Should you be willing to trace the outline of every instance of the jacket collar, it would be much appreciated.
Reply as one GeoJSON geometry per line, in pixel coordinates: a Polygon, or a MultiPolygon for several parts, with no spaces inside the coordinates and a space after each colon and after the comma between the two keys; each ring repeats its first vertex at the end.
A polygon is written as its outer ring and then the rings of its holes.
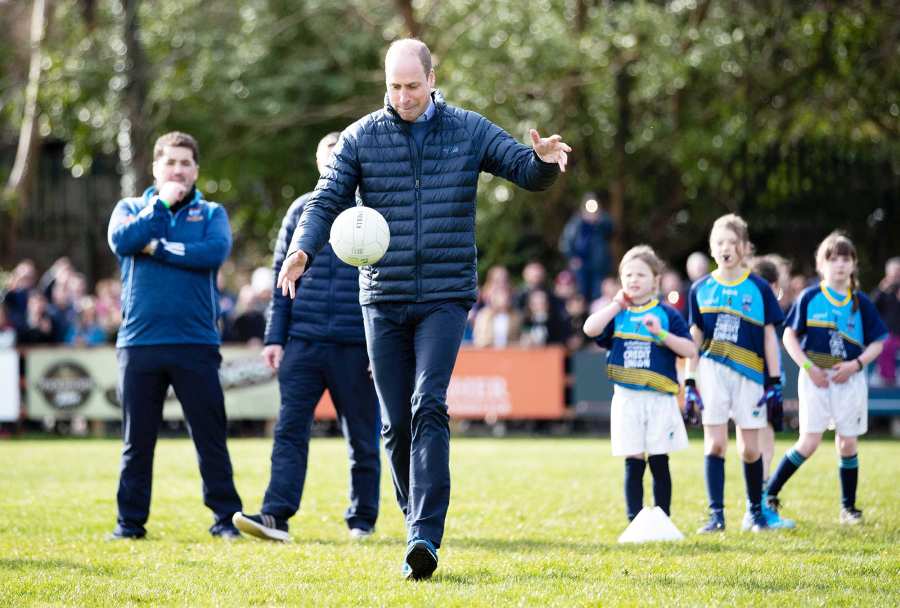
{"type": "MultiPolygon", "coordinates": [[[[434,89],[431,94],[432,99],[435,109],[434,116],[439,116],[443,111],[446,105],[446,103],[442,94],[439,89],[434,89]]],[[[392,119],[396,121],[405,123],[390,103],[389,95],[386,92],[384,99],[385,110],[392,119]]]]}

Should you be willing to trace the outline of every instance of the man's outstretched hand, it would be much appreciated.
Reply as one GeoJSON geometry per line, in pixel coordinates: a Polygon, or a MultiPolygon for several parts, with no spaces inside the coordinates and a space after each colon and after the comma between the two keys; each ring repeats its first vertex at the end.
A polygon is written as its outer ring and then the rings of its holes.
{"type": "Polygon", "coordinates": [[[562,172],[565,172],[567,163],[567,153],[572,151],[571,147],[561,141],[561,135],[555,134],[547,138],[542,138],[539,134],[537,130],[531,128],[530,133],[534,151],[543,162],[550,163],[556,163],[562,172]]]}
{"type": "Polygon", "coordinates": [[[307,256],[302,250],[298,250],[285,258],[278,276],[276,286],[281,289],[282,295],[287,296],[294,300],[296,294],[296,281],[301,277],[305,270],[307,262],[307,256]]]}

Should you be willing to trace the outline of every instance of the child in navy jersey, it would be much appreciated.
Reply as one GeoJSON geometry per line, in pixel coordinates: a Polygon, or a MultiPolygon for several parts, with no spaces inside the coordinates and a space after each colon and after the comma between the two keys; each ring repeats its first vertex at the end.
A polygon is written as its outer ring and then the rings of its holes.
{"type": "Polygon", "coordinates": [[[769,483],[767,501],[770,508],[777,510],[779,506],[778,494],[789,478],[818,447],[824,431],[833,423],[836,431],[836,445],[840,459],[839,472],[842,494],[842,506],[839,521],[845,524],[861,524],[862,512],[855,506],[858,475],[857,437],[867,432],[868,390],[864,368],[879,356],[888,333],[873,304],[863,292],[859,291],[856,279],[857,259],[855,248],[849,238],[839,232],[833,232],[819,246],[816,256],[817,269],[823,280],[819,285],[805,289],[788,313],[783,340],[788,353],[802,369],[798,381],[800,416],[800,439],[784,456],[769,483]]]}
{"type": "Polygon", "coordinates": [[[653,478],[654,501],[666,514],[670,513],[672,487],[667,453],[687,448],[687,436],[676,399],[679,388],[675,365],[677,356],[688,358],[696,356],[697,351],[680,313],[657,299],[662,264],[650,247],[643,245],[632,248],[624,255],[619,268],[622,287],[610,304],[588,317],[584,325],[584,332],[607,351],[607,373],[615,385],[611,408],[611,440],[613,456],[625,456],[625,493],[628,520],[632,520],[643,507],[643,476],[648,460],[653,478]]]}

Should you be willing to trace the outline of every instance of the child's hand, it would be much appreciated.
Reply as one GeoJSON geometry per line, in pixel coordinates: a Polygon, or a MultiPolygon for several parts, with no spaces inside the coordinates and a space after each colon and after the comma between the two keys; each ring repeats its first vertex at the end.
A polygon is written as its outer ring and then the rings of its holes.
{"type": "Polygon", "coordinates": [[[842,384],[848,381],[851,376],[859,371],[859,367],[855,360],[853,361],[845,361],[838,364],[832,368],[833,372],[832,379],[836,384],[842,384]]]}
{"type": "Polygon", "coordinates": [[[613,298],[613,301],[619,305],[623,310],[627,309],[631,304],[631,300],[624,290],[620,289],[613,298]]]}
{"type": "Polygon", "coordinates": [[[813,366],[806,371],[815,386],[822,388],[828,388],[829,384],[828,377],[825,371],[814,364],[813,366]]]}
{"type": "Polygon", "coordinates": [[[648,314],[643,317],[642,322],[649,332],[655,336],[661,331],[661,326],[659,318],[652,314],[648,314]]]}
{"type": "Polygon", "coordinates": [[[701,396],[696,386],[695,380],[690,378],[685,380],[684,387],[684,403],[683,416],[685,423],[689,426],[699,426],[702,422],[702,412],[704,408],[701,396]]]}

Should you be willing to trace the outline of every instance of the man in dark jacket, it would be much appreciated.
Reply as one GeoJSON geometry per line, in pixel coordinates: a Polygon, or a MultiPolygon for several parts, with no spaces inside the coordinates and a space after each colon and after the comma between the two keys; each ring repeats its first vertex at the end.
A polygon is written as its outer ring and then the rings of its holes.
{"type": "Polygon", "coordinates": [[[530,190],[547,189],[566,165],[569,148],[557,134],[545,139],[531,129],[532,150],[480,115],[446,104],[434,87],[435,78],[429,49],[418,40],[397,40],[387,52],[385,63],[387,92],[385,108],[364,117],[343,131],[331,162],[304,210],[276,285],[294,297],[296,281],[328,239],[329,227],[338,213],[352,205],[357,187],[365,204],[381,212],[392,231],[389,249],[376,265],[360,268],[360,295],[370,360],[382,409],[382,433],[390,461],[397,499],[406,519],[408,542],[402,575],[414,579],[428,578],[437,566],[437,553],[443,534],[450,492],[447,391],[469,310],[476,297],[475,217],[477,181],[482,170],[504,177],[530,190]]]}
{"type": "Polygon", "coordinates": [[[118,494],[118,520],[112,538],[143,538],[150,508],[154,451],[167,391],[171,385],[180,401],[197,453],[203,485],[204,502],[214,513],[211,535],[228,538],[241,536],[232,523],[233,514],[241,510],[241,502],[233,483],[232,467],[226,444],[226,412],[218,372],[221,360],[216,322],[218,306],[216,279],[218,268],[228,256],[232,242],[227,212],[220,205],[205,200],[195,186],[199,168],[197,141],[188,134],[173,132],[162,136],[155,142],[153,169],[155,183],[139,197],[126,198],[117,203],[108,226],[108,241],[122,268],[122,322],[116,339],[124,438],[118,494]]]}
{"type": "MultiPolygon", "coordinates": [[[[318,254],[300,283],[296,300],[291,300],[275,289],[268,311],[263,358],[271,369],[278,370],[281,404],[271,459],[271,476],[260,513],[253,516],[235,512],[233,522],[241,531],[263,539],[287,541],[289,537],[287,522],[299,509],[307,467],[310,434],[315,408],[325,390],[329,390],[348,448],[350,459],[350,505],[344,516],[352,538],[365,538],[373,532],[378,513],[380,472],[379,437],[380,421],[378,400],[370,374],[359,300],[358,271],[337,259],[329,245],[318,254]]],[[[277,277],[299,218],[311,193],[306,193],[292,204],[283,220],[275,250],[273,269],[277,277]]],[[[321,175],[340,134],[331,133],[320,141],[315,157],[321,175]]]]}

